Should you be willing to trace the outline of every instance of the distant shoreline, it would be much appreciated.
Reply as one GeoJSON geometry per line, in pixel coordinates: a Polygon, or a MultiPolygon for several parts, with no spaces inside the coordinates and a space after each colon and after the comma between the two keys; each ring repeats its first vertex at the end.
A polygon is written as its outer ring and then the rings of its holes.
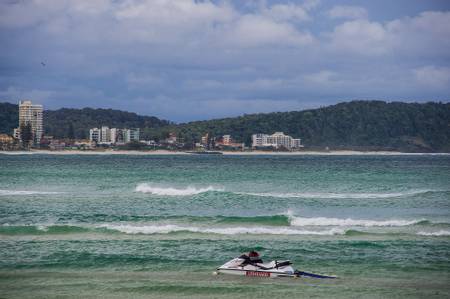
{"type": "MultiPolygon", "coordinates": [[[[375,155],[383,156],[404,155],[450,155],[450,153],[413,153],[393,151],[364,151],[342,150],[336,150],[332,151],[307,151],[285,152],[257,151],[246,152],[222,151],[215,151],[223,154],[224,155],[235,156],[239,155],[246,156],[274,155],[281,156],[296,156],[315,155],[330,156],[375,155]]],[[[96,151],[86,150],[87,151],[79,150],[64,150],[60,151],[40,150],[32,150],[30,151],[0,151],[0,154],[9,155],[29,155],[36,154],[59,155],[137,155],[141,156],[150,155],[192,155],[199,156],[198,154],[190,153],[183,151],[156,150],[148,151],[113,150],[96,151]]]]}

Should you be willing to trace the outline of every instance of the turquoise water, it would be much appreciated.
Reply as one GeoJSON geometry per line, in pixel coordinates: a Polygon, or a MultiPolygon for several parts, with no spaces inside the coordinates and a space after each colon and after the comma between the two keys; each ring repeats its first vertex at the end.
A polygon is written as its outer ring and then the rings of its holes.
{"type": "Polygon", "coordinates": [[[110,298],[165,298],[182,296],[196,298],[275,298],[289,296],[303,297],[370,298],[428,297],[442,298],[450,295],[450,156],[173,156],[93,155],[0,155],[0,297],[11,298],[101,297],[110,298]],[[265,260],[291,259],[299,270],[338,275],[338,280],[245,278],[212,274],[216,267],[250,249],[257,249],[265,260]]]}

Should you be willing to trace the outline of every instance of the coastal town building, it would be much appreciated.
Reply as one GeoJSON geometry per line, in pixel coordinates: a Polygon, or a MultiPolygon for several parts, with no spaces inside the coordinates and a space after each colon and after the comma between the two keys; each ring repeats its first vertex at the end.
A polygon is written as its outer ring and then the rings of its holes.
{"type": "Polygon", "coordinates": [[[100,136],[100,144],[109,144],[114,143],[111,140],[111,133],[109,127],[105,126],[103,126],[101,127],[100,136]]]}
{"type": "Polygon", "coordinates": [[[209,133],[206,133],[205,135],[201,137],[201,144],[205,146],[207,146],[208,145],[210,140],[209,139],[209,133]]]}
{"type": "Polygon", "coordinates": [[[115,143],[119,144],[123,144],[123,133],[122,135],[121,129],[113,128],[111,128],[110,131],[110,141],[115,141],[115,143]],[[120,142],[119,140],[120,138],[120,142]]]}
{"type": "Polygon", "coordinates": [[[140,138],[140,129],[138,128],[134,129],[124,129],[123,132],[123,139],[125,143],[129,143],[135,141],[137,141],[138,142],[140,138]]]}
{"type": "Polygon", "coordinates": [[[100,128],[94,128],[90,129],[89,140],[91,144],[107,145],[118,144],[122,144],[129,143],[135,141],[139,141],[140,135],[140,128],[132,129],[126,129],[110,128],[107,126],[103,126],[100,128]]]}
{"type": "Polygon", "coordinates": [[[288,135],[286,135],[282,132],[276,132],[272,135],[264,134],[252,134],[252,148],[260,148],[269,147],[278,149],[283,148],[289,149],[289,150],[293,149],[297,149],[303,147],[301,143],[301,139],[295,139],[288,135]]]}
{"type": "Polygon", "coordinates": [[[17,139],[13,138],[13,137],[6,134],[0,134],[0,150],[6,151],[9,150],[13,150],[18,149],[18,144],[17,139]]]}
{"type": "Polygon", "coordinates": [[[52,139],[49,144],[49,148],[50,150],[54,150],[58,151],[60,150],[64,150],[66,146],[66,143],[62,141],[56,139],[52,139]]]}
{"type": "Polygon", "coordinates": [[[32,104],[32,102],[28,100],[19,101],[19,127],[14,130],[14,137],[22,142],[23,142],[22,134],[21,130],[28,125],[31,127],[31,137],[30,144],[35,146],[39,145],[43,134],[43,106],[41,105],[32,104]]]}
{"type": "Polygon", "coordinates": [[[89,137],[90,143],[94,143],[98,144],[100,142],[100,138],[101,132],[98,128],[94,128],[90,129],[90,139],[89,137]]]}
{"type": "Polygon", "coordinates": [[[218,139],[215,143],[215,147],[221,149],[244,149],[245,145],[244,143],[240,143],[234,142],[231,136],[232,135],[223,135],[222,137],[218,139]]]}
{"type": "Polygon", "coordinates": [[[177,142],[177,137],[175,133],[169,133],[169,134],[168,138],[165,139],[165,143],[170,144],[176,144],[177,142]]]}

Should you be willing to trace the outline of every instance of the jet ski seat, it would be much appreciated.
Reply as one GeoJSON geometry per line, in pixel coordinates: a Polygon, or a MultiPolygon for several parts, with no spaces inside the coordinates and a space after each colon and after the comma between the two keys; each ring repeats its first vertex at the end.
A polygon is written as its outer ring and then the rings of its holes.
{"type": "Polygon", "coordinates": [[[258,267],[264,270],[277,269],[285,266],[292,265],[292,264],[293,263],[288,260],[284,261],[280,261],[282,262],[274,261],[273,261],[267,264],[257,264],[258,267]]]}

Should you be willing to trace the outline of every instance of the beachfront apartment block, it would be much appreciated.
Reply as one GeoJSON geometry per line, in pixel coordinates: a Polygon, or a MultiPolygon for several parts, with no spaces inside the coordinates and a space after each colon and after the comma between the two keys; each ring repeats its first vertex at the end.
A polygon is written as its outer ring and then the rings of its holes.
{"type": "Polygon", "coordinates": [[[22,142],[21,129],[22,128],[27,125],[30,125],[31,129],[32,138],[32,142],[35,146],[40,144],[43,133],[43,106],[34,104],[34,106],[30,100],[26,100],[22,101],[19,101],[19,127],[14,130],[14,137],[22,142]]]}
{"type": "Polygon", "coordinates": [[[140,129],[138,128],[134,129],[125,129],[121,132],[123,132],[123,139],[125,143],[129,143],[133,141],[139,141],[140,129]]]}
{"type": "Polygon", "coordinates": [[[265,147],[270,147],[278,149],[280,148],[293,149],[297,149],[303,147],[301,143],[301,139],[292,138],[290,135],[286,135],[282,132],[276,132],[272,135],[264,134],[252,134],[252,148],[265,147]]]}
{"type": "Polygon", "coordinates": [[[90,131],[89,137],[90,143],[97,143],[97,145],[100,141],[100,137],[101,133],[100,129],[96,128],[91,128],[90,131]]]}
{"type": "Polygon", "coordinates": [[[122,144],[129,143],[135,141],[139,141],[140,133],[140,128],[132,129],[128,129],[110,128],[107,126],[103,126],[100,128],[94,128],[90,129],[90,143],[105,145],[122,144]]]}

